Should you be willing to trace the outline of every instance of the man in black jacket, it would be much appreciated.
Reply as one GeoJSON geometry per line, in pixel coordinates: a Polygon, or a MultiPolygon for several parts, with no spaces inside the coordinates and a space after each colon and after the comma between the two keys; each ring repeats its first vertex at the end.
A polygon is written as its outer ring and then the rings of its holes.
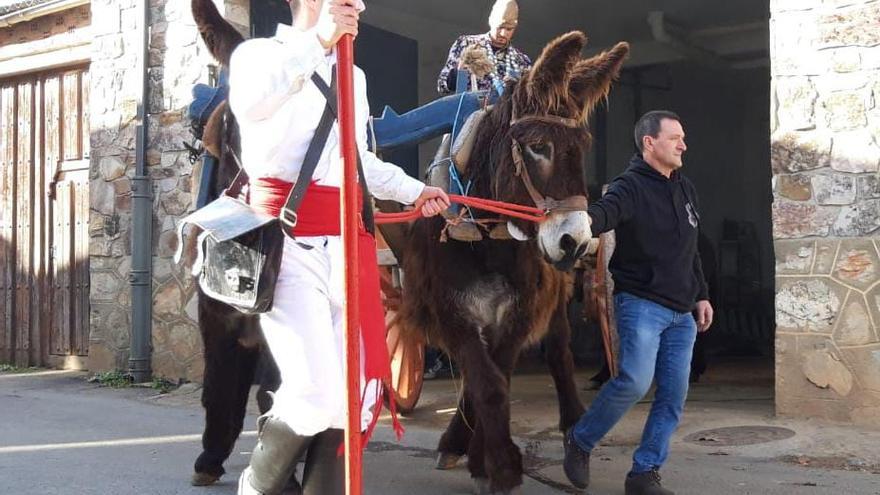
{"type": "Polygon", "coordinates": [[[700,218],[697,207],[695,187],[680,172],[685,145],[683,128],[677,115],[667,111],[654,111],[644,115],[635,126],[635,141],[641,153],[633,157],[627,170],[612,182],[605,196],[588,209],[594,235],[615,229],[617,244],[610,266],[615,285],[614,301],[620,345],[619,375],[603,387],[586,413],[565,435],[565,473],[574,486],[584,488],[589,484],[589,453],[630,408],[645,396],[655,378],[657,383],[654,401],[625,486],[626,495],[666,495],[674,493],[661,486],[659,470],[667,458],[670,439],[678,425],[685,404],[693,345],[697,332],[707,331],[712,322],[713,313],[697,247],[700,218]]]}

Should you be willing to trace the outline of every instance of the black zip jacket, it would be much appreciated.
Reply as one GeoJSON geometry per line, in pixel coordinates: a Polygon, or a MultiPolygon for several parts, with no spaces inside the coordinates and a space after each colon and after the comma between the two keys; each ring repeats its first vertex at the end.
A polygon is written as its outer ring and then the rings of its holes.
{"type": "Polygon", "coordinates": [[[626,292],[655,302],[678,312],[691,312],[697,301],[708,299],[708,291],[697,248],[700,217],[697,208],[697,196],[693,184],[676,170],[669,179],[652,168],[638,155],[634,155],[626,171],[611,182],[605,195],[588,209],[592,222],[592,231],[594,236],[615,229],[616,246],[610,262],[610,269],[614,280],[615,292],[626,292]]]}

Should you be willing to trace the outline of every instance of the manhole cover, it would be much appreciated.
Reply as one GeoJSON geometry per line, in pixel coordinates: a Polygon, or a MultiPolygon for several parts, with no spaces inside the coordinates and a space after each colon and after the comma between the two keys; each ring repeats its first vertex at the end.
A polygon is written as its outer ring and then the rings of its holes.
{"type": "Polygon", "coordinates": [[[706,430],[687,435],[684,440],[691,443],[709,446],[741,446],[758,444],[787,439],[794,436],[795,432],[789,429],[778,427],[754,426],[741,426],[706,430]]]}

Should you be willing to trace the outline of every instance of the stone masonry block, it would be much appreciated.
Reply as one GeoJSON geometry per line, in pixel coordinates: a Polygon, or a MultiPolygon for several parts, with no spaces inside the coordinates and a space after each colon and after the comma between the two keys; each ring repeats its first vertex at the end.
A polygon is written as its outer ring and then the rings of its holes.
{"type": "Polygon", "coordinates": [[[112,184],[104,181],[94,181],[90,183],[89,197],[90,209],[94,211],[107,216],[113,215],[115,211],[115,189],[112,184]]]}
{"type": "Polygon", "coordinates": [[[178,243],[176,231],[174,229],[163,232],[160,236],[156,255],[163,258],[169,258],[173,257],[177,249],[178,243]]]}
{"type": "Polygon", "coordinates": [[[774,201],[772,210],[773,216],[773,231],[775,239],[785,239],[809,237],[826,237],[837,214],[835,211],[822,208],[812,204],[784,201],[774,201]]]}
{"type": "MultiPolygon", "coordinates": [[[[801,335],[781,334],[776,337],[776,397],[777,413],[782,414],[816,416],[839,420],[849,420],[849,404],[835,391],[828,385],[820,386],[809,379],[805,373],[804,366],[808,355],[821,356],[828,353],[835,362],[839,356],[831,340],[825,336],[815,335],[801,335]]],[[[821,365],[809,369],[813,378],[822,383],[821,365]],[[818,368],[819,374],[813,374],[818,368]]],[[[837,378],[834,383],[845,383],[845,379],[837,378]]],[[[837,366],[831,366],[839,370],[837,366]]]]}
{"type": "Polygon", "coordinates": [[[822,104],[826,114],[827,123],[830,128],[835,131],[850,130],[858,129],[867,125],[867,118],[864,95],[860,92],[852,91],[833,93],[823,100],[822,104]]]}
{"type": "Polygon", "coordinates": [[[101,173],[101,177],[106,181],[112,181],[121,177],[124,175],[127,167],[126,164],[122,158],[118,156],[107,156],[100,159],[99,164],[99,168],[101,173]]]}
{"type": "Polygon", "coordinates": [[[871,346],[846,349],[841,350],[842,356],[850,367],[855,373],[860,383],[864,389],[874,392],[880,392],[880,344],[871,346]]]}
{"type": "Polygon", "coordinates": [[[807,130],[815,128],[815,105],[819,95],[810,81],[800,78],[784,78],[775,83],[778,103],[777,111],[780,128],[786,130],[807,130]]]}
{"type": "Polygon", "coordinates": [[[114,301],[120,290],[124,289],[124,282],[117,277],[112,271],[92,271],[90,275],[90,299],[95,302],[110,301],[114,301]]]}
{"type": "Polygon", "coordinates": [[[856,182],[854,177],[838,175],[817,175],[812,177],[812,185],[816,200],[820,205],[846,205],[854,203],[856,199],[856,182]]]}
{"type": "Polygon", "coordinates": [[[127,359],[127,352],[121,351],[113,348],[104,342],[90,342],[89,349],[89,369],[93,372],[124,369],[125,363],[127,359]]]}
{"type": "Polygon", "coordinates": [[[821,278],[777,278],[776,312],[777,330],[783,332],[805,332],[830,334],[835,320],[839,313],[846,294],[845,288],[827,279],[821,278]]]}
{"type": "Polygon", "coordinates": [[[772,169],[775,173],[790,172],[798,172],[825,167],[830,164],[832,141],[829,136],[813,132],[790,132],[773,137],[771,145],[771,163],[772,169]]]}
{"type": "Polygon", "coordinates": [[[880,150],[874,142],[873,136],[865,129],[852,132],[842,132],[834,135],[834,143],[831,150],[831,168],[841,172],[847,172],[856,174],[868,172],[877,172],[880,164],[880,150]]]}
{"type": "Polygon", "coordinates": [[[842,397],[848,396],[853,387],[854,378],[852,374],[835,353],[827,350],[816,350],[805,353],[801,356],[803,360],[801,368],[805,376],[811,383],[820,388],[829,388],[842,397]]]}
{"type": "Polygon", "coordinates": [[[858,184],[857,188],[858,192],[858,197],[861,199],[875,199],[880,198],[880,175],[876,175],[862,176],[858,177],[858,184]]]}
{"type": "Polygon", "coordinates": [[[880,227],[880,199],[873,199],[858,202],[858,209],[859,215],[857,224],[862,235],[869,235],[876,236],[880,227]]]}
{"type": "Polygon", "coordinates": [[[812,273],[819,275],[830,275],[833,268],[836,257],[839,241],[823,240],[819,240],[816,244],[816,248],[815,261],[812,273]]]}
{"type": "Polygon", "coordinates": [[[786,174],[777,176],[777,193],[784,198],[796,201],[807,201],[811,199],[813,194],[811,184],[811,178],[806,175],[799,174],[791,175],[786,174]]]}
{"type": "Polygon", "coordinates": [[[832,69],[836,72],[844,73],[858,71],[861,67],[861,57],[859,48],[853,47],[848,47],[846,48],[838,49],[834,51],[831,57],[831,61],[832,69]]]}
{"type": "Polygon", "coordinates": [[[880,30],[878,24],[880,17],[880,5],[875,2],[868,2],[862,5],[840,11],[821,17],[818,22],[820,32],[819,47],[850,46],[858,46],[871,47],[880,45],[880,30]]]}
{"type": "Polygon", "coordinates": [[[874,338],[880,341],[880,284],[879,284],[865,294],[866,306],[869,312],[874,332],[874,338]]]}
{"type": "Polygon", "coordinates": [[[153,258],[153,277],[155,282],[159,285],[164,283],[172,277],[173,273],[176,273],[180,268],[174,263],[172,258],[163,258],[155,256],[153,258]]]}
{"type": "Polygon", "coordinates": [[[833,334],[834,340],[838,347],[861,346],[877,342],[874,330],[864,297],[859,293],[852,291],[839,318],[833,334]]]}
{"type": "Polygon", "coordinates": [[[771,21],[771,51],[773,55],[773,62],[771,69],[774,77],[785,75],[817,75],[826,73],[827,69],[821,57],[817,57],[811,50],[804,50],[803,47],[815,44],[819,34],[816,17],[812,12],[806,11],[799,12],[789,11],[782,15],[774,15],[771,21]]]}
{"type": "Polygon", "coordinates": [[[161,203],[166,213],[170,215],[180,216],[187,212],[191,204],[191,195],[179,190],[171,191],[162,196],[161,203]]]}
{"type": "Polygon", "coordinates": [[[168,331],[169,337],[169,345],[168,349],[173,353],[176,359],[182,362],[187,362],[194,356],[201,352],[202,342],[200,334],[196,325],[189,321],[182,321],[171,325],[168,331]]]}
{"type": "Polygon", "coordinates": [[[775,248],[776,262],[776,273],[785,275],[804,274],[809,274],[813,263],[815,248],[815,241],[793,241],[777,240],[774,244],[775,248]]]}
{"type": "Polygon", "coordinates": [[[158,289],[155,294],[153,300],[154,317],[167,321],[172,321],[178,319],[183,313],[183,308],[184,302],[183,297],[183,293],[177,281],[172,278],[158,289]]]}
{"type": "Polygon", "coordinates": [[[845,237],[858,237],[861,233],[860,225],[859,208],[855,205],[850,205],[839,209],[830,229],[830,234],[834,236],[845,237]]]}
{"type": "Polygon", "coordinates": [[[880,280],[880,261],[872,243],[869,239],[842,240],[835,268],[832,276],[843,283],[860,290],[866,290],[880,280]]]}

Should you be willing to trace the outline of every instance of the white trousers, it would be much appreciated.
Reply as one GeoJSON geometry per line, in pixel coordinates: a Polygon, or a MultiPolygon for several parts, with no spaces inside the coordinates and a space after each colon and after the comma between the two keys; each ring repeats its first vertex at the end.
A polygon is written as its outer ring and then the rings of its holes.
{"type": "MultiPolygon", "coordinates": [[[[260,322],[264,336],[280,371],[281,385],[275,394],[270,414],[286,423],[299,435],[310,436],[330,428],[345,429],[347,412],[344,341],[344,261],[341,237],[335,236],[286,238],[272,311],[261,315],[260,322]]],[[[362,412],[362,429],[366,428],[372,417],[372,409],[376,402],[376,387],[372,384],[367,390],[362,412]]],[[[363,385],[363,357],[361,363],[361,382],[363,385]]]]}

